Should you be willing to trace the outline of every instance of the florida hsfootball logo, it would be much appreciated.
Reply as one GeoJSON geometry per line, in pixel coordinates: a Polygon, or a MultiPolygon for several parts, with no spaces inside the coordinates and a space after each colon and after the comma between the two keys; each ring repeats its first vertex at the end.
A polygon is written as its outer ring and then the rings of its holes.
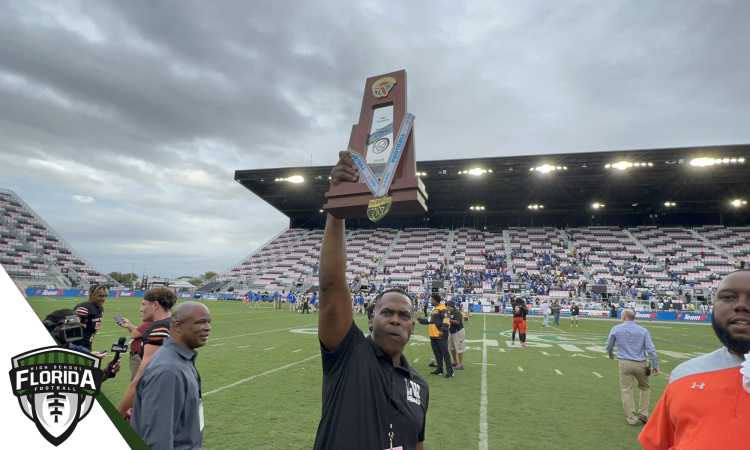
{"type": "Polygon", "coordinates": [[[18,398],[19,404],[24,414],[36,424],[38,430],[47,441],[56,446],[64,442],[74,431],[78,423],[90,412],[94,399],[99,392],[102,376],[99,357],[69,349],[53,346],[30,351],[13,357],[10,375],[14,395],[18,398]]]}

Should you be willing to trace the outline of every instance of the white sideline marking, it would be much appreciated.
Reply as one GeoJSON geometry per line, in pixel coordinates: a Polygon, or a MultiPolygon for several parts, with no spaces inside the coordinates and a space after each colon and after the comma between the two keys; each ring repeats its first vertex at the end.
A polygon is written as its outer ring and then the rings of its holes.
{"type": "Polygon", "coordinates": [[[212,346],[219,346],[224,345],[224,343],[221,343],[217,344],[212,344],[212,346]]]}
{"type": "Polygon", "coordinates": [[[523,372],[523,368],[519,366],[518,369],[520,372],[523,372]]]}
{"type": "Polygon", "coordinates": [[[667,360],[663,360],[660,362],[664,363],[668,363],[668,361],[667,360]]]}
{"type": "Polygon", "coordinates": [[[257,378],[268,375],[273,373],[293,366],[302,363],[312,360],[312,359],[320,357],[320,353],[315,355],[296,362],[288,364],[284,366],[273,369],[260,374],[249,377],[219,388],[213,390],[203,394],[205,396],[211,395],[219,392],[225,389],[227,389],[257,378]]]}
{"type": "Polygon", "coordinates": [[[267,351],[275,349],[277,347],[271,347],[273,348],[267,348],[263,350],[266,351],[267,351]]]}
{"type": "Polygon", "coordinates": [[[596,372],[592,372],[594,375],[600,378],[603,378],[601,374],[600,376],[600,374],[596,372]]]}
{"type": "Polygon", "coordinates": [[[243,348],[249,347],[252,345],[244,345],[246,346],[241,346],[237,347],[238,349],[243,348]]]}
{"type": "Polygon", "coordinates": [[[261,334],[279,331],[290,330],[294,329],[308,327],[312,325],[302,325],[304,326],[299,326],[277,329],[264,331],[232,336],[223,337],[212,339],[213,341],[220,340],[235,338],[261,334]]]}
{"type": "Polygon", "coordinates": [[[595,359],[595,357],[590,356],[582,354],[576,354],[578,353],[571,355],[571,357],[583,357],[591,359],[595,359]]]}
{"type": "Polygon", "coordinates": [[[413,363],[417,363],[419,360],[419,358],[416,359],[415,360],[414,358],[413,363]]]}
{"type": "Polygon", "coordinates": [[[542,354],[546,356],[558,356],[560,355],[550,354],[544,351],[541,351],[542,354]]]}
{"type": "MultiPolygon", "coordinates": [[[[478,446],[479,450],[488,450],[488,427],[487,408],[488,404],[487,387],[487,352],[486,331],[483,334],[483,344],[482,348],[483,352],[482,378],[480,408],[480,418],[479,441],[478,446]]],[[[486,324],[486,316],[484,316],[484,323],[483,330],[487,329],[486,324]]]]}
{"type": "Polygon", "coordinates": [[[497,349],[500,351],[498,352],[505,352],[505,349],[501,348],[497,349]]]}
{"type": "Polygon", "coordinates": [[[476,365],[490,366],[494,366],[496,364],[486,363],[480,363],[476,362],[478,363],[472,363],[476,365]]]}
{"type": "Polygon", "coordinates": [[[291,352],[294,353],[302,351],[302,349],[298,349],[293,351],[291,352]]]}
{"type": "Polygon", "coordinates": [[[555,369],[555,371],[558,375],[562,375],[562,372],[558,371],[560,370],[555,369]]]}

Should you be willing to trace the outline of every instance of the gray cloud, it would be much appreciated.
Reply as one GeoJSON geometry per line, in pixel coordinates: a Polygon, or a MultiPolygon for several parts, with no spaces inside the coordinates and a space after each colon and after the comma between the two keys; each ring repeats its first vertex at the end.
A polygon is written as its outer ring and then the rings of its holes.
{"type": "Polygon", "coordinates": [[[234,169],[304,165],[311,155],[315,165],[330,164],[347,141],[351,126],[357,119],[365,77],[405,68],[409,75],[409,109],[417,116],[418,158],[429,159],[739,143],[747,142],[750,63],[745,56],[750,40],[743,21],[750,11],[750,3],[739,1],[636,4],[629,2],[567,2],[563,5],[545,2],[341,2],[256,2],[228,1],[217,4],[195,1],[139,2],[6,2],[0,5],[0,167],[1,187],[13,188],[81,252],[104,270],[125,270],[123,260],[165,267],[160,275],[181,275],[187,267],[219,270],[233,264],[284,227],[287,220],[231,180],[234,169]]]}

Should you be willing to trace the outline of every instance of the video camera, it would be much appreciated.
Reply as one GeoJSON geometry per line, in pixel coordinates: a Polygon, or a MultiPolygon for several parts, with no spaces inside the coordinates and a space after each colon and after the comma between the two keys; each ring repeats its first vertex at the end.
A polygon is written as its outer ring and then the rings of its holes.
{"type": "Polygon", "coordinates": [[[83,328],[80,323],[79,318],[75,315],[70,315],[57,322],[46,320],[43,323],[48,330],[58,342],[63,343],[73,342],[83,339],[83,328]]]}

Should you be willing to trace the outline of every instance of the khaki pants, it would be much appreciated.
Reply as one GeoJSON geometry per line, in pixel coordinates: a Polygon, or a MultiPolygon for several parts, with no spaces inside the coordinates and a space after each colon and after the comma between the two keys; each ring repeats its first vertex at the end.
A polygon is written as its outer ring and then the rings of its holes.
{"type": "Polygon", "coordinates": [[[139,354],[134,354],[129,356],[129,367],[131,375],[131,379],[130,377],[131,382],[132,382],[138,372],[139,368],[141,364],[141,358],[139,354]]]}
{"type": "Polygon", "coordinates": [[[628,422],[633,425],[637,423],[639,414],[648,417],[648,412],[650,396],[649,376],[646,376],[645,369],[649,366],[646,361],[619,360],[619,369],[621,393],[623,407],[626,413],[628,422]],[[638,381],[638,387],[640,391],[639,408],[636,413],[634,399],[634,379],[638,381]]]}

